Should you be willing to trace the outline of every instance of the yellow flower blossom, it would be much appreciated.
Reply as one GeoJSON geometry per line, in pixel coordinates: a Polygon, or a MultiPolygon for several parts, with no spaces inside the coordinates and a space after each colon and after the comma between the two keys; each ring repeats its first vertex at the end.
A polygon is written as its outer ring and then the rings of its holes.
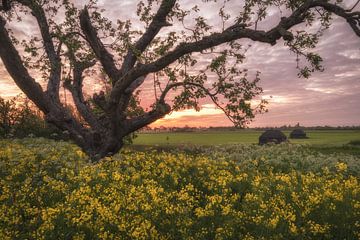
{"type": "Polygon", "coordinates": [[[340,162],[336,164],[336,167],[338,171],[342,172],[347,170],[347,164],[340,162]]]}

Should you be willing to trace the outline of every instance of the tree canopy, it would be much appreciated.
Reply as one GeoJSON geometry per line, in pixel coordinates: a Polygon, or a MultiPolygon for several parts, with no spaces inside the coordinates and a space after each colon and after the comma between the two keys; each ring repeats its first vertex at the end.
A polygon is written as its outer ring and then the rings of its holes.
{"type": "Polygon", "coordinates": [[[199,101],[204,98],[209,98],[237,126],[243,126],[253,119],[256,113],[266,112],[266,101],[258,97],[263,91],[258,85],[260,78],[259,73],[251,76],[248,70],[241,67],[249,47],[245,40],[267,44],[271,47],[282,42],[297,56],[299,75],[308,77],[312,72],[322,70],[322,58],[313,51],[324,30],[329,28],[334,15],[345,19],[356,35],[360,37],[360,12],[355,11],[358,1],[349,9],[344,8],[342,0],[273,0],[215,1],[199,1],[205,4],[216,1],[219,5],[216,24],[204,16],[204,12],[195,2],[191,7],[177,0],[155,0],[139,1],[134,16],[142,23],[135,26],[131,21],[120,18],[115,22],[108,19],[105,12],[97,6],[96,0],[89,0],[82,7],[74,1],[64,0],[3,0],[0,9],[0,56],[8,72],[18,86],[39,108],[45,115],[46,119],[61,129],[69,132],[73,140],[95,160],[118,152],[123,145],[124,137],[176,110],[187,108],[199,109],[199,101]],[[20,33],[12,32],[11,22],[21,21],[30,17],[36,21],[39,33],[29,33],[23,38],[20,33]],[[145,110],[139,106],[139,87],[148,82],[152,84],[155,97],[151,109],[145,110]],[[104,89],[90,96],[83,92],[84,78],[91,78],[102,75],[104,89]],[[62,86],[70,92],[80,119],[66,110],[59,93],[62,86]],[[280,13],[281,17],[266,27],[270,9],[275,9],[280,13]],[[206,55],[208,60],[207,64],[199,64],[199,55],[206,55]],[[226,6],[231,3],[235,8],[230,12],[226,6]],[[40,79],[47,84],[40,86],[40,79]],[[313,25],[319,25],[314,32],[313,25]],[[308,63],[303,66],[300,61],[308,63]]]}

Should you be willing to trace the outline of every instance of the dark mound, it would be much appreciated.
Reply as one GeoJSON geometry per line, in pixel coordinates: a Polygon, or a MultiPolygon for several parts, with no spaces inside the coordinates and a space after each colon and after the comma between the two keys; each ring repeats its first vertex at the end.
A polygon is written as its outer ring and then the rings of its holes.
{"type": "Polygon", "coordinates": [[[301,129],[297,129],[293,130],[290,134],[290,138],[293,139],[302,139],[307,138],[306,133],[301,129]]]}
{"type": "Polygon", "coordinates": [[[360,146],[360,140],[353,140],[348,143],[348,144],[354,146],[360,146]]]}
{"type": "Polygon", "coordinates": [[[269,143],[273,143],[278,144],[287,140],[287,139],[286,135],[279,130],[266,130],[259,138],[259,144],[261,145],[269,143]]]}

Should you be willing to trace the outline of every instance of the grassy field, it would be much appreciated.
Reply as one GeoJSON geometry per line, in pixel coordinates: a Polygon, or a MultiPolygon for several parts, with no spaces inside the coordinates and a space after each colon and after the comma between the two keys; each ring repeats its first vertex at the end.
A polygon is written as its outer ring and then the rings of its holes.
{"type": "MultiPolygon", "coordinates": [[[[240,130],[236,131],[212,131],[200,132],[178,133],[148,133],[138,134],[138,137],[134,140],[134,144],[139,145],[181,145],[185,144],[202,145],[236,144],[242,143],[240,144],[258,143],[258,139],[263,131],[247,130],[240,130]]],[[[355,140],[360,140],[360,130],[312,130],[307,132],[308,139],[299,139],[295,140],[291,139],[290,141],[294,143],[306,143],[312,145],[325,145],[340,146],[355,140]]],[[[291,131],[283,131],[288,137],[291,131]]]]}
{"type": "MultiPolygon", "coordinates": [[[[139,134],[137,138],[134,141],[134,145],[131,147],[137,150],[145,150],[154,146],[163,150],[170,149],[175,149],[185,145],[205,146],[218,145],[245,144],[257,144],[259,137],[263,131],[247,130],[229,131],[212,131],[200,132],[178,133],[155,133],[139,134]]],[[[301,144],[307,144],[312,149],[319,152],[328,154],[335,153],[345,153],[360,156],[360,146],[349,145],[349,142],[354,141],[360,141],[360,130],[313,130],[307,132],[308,139],[290,139],[290,143],[301,144]]],[[[291,131],[284,131],[284,132],[288,137],[291,131]]]]}

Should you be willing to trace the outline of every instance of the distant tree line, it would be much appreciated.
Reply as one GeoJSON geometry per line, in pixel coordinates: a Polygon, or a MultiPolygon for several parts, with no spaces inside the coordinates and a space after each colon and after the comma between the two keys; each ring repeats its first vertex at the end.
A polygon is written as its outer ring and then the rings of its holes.
{"type": "Polygon", "coordinates": [[[285,126],[275,127],[268,127],[258,128],[254,128],[252,129],[261,130],[273,129],[286,130],[292,130],[300,128],[300,129],[309,130],[360,130],[360,126],[355,126],[357,125],[351,126],[330,126],[326,125],[322,126],[306,126],[308,127],[303,126],[299,126],[283,125],[285,126]]]}
{"type": "Polygon", "coordinates": [[[360,126],[326,126],[328,125],[322,126],[313,126],[307,127],[297,124],[293,126],[289,125],[285,125],[278,127],[264,127],[244,128],[240,128],[232,126],[223,126],[215,127],[217,126],[203,127],[191,127],[187,126],[181,127],[167,127],[163,126],[157,127],[152,128],[148,126],[141,129],[140,132],[145,133],[169,132],[188,132],[211,131],[224,131],[255,130],[264,131],[273,129],[284,130],[288,130],[290,131],[295,129],[314,130],[360,130],[360,126]]]}
{"type": "Polygon", "coordinates": [[[34,105],[29,99],[18,96],[7,100],[0,97],[0,138],[13,138],[36,137],[43,137],[57,139],[67,139],[67,134],[59,130],[50,124],[45,121],[43,115],[34,105]]]}
{"type": "MultiPolygon", "coordinates": [[[[290,131],[295,129],[314,130],[360,130],[360,126],[326,126],[328,125],[320,126],[302,126],[298,124],[297,124],[293,126],[291,125],[285,125],[277,127],[265,126],[267,127],[261,127],[245,128],[247,129],[258,130],[262,131],[274,129],[283,130],[290,130],[290,131]]],[[[228,130],[229,131],[233,131],[240,130],[239,128],[233,127],[210,127],[207,129],[217,131],[224,131],[228,130]]]]}

